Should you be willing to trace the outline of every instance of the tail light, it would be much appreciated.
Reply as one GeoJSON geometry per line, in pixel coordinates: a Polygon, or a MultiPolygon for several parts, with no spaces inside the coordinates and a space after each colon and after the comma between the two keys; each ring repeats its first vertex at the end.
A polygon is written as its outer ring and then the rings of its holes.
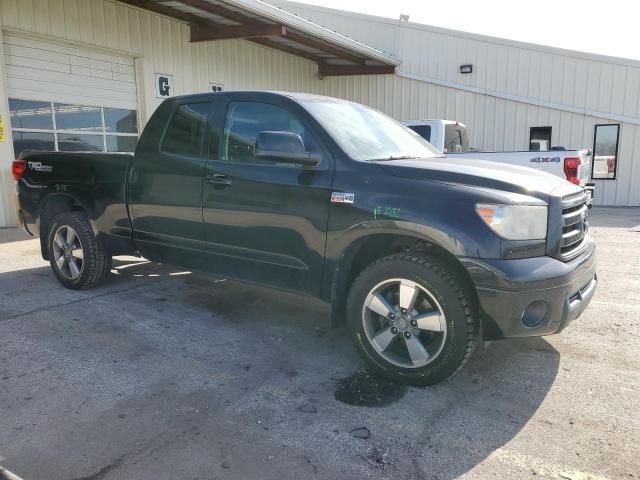
{"type": "Polygon", "coordinates": [[[22,176],[27,168],[27,164],[26,160],[14,160],[12,163],[12,173],[15,180],[15,181],[19,181],[22,176]]]}
{"type": "Polygon", "coordinates": [[[613,174],[615,171],[615,159],[614,157],[612,158],[608,158],[607,161],[608,172],[609,174],[613,174]]]}
{"type": "Polygon", "coordinates": [[[564,172],[567,180],[572,183],[578,185],[580,184],[580,180],[578,176],[578,170],[581,164],[581,159],[574,157],[568,157],[564,159],[564,172]]]}

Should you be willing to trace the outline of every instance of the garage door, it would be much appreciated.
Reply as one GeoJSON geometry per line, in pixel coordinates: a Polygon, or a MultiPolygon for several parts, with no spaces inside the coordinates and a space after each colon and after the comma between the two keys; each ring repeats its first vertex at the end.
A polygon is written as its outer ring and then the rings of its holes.
{"type": "Polygon", "coordinates": [[[91,151],[133,151],[138,135],[136,82],[133,57],[108,54],[86,48],[7,34],[3,36],[10,116],[15,155],[26,150],[91,151]]]}

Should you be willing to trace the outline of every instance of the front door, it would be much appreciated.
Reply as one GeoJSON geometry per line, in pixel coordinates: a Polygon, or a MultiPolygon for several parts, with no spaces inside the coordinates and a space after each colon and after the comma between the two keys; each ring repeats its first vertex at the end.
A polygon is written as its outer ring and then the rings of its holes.
{"type": "Polygon", "coordinates": [[[294,103],[284,99],[275,99],[271,102],[258,101],[265,98],[258,95],[255,101],[247,101],[246,93],[236,101],[233,95],[225,97],[225,106],[221,105],[218,123],[222,128],[218,147],[206,164],[205,173],[203,213],[205,236],[209,253],[210,271],[246,280],[316,294],[320,292],[330,197],[333,163],[328,153],[321,148],[313,132],[304,122],[294,103]],[[309,168],[290,164],[259,160],[254,157],[253,149],[257,133],[269,130],[294,132],[301,136],[308,151],[321,154],[322,159],[317,166],[309,168]]]}

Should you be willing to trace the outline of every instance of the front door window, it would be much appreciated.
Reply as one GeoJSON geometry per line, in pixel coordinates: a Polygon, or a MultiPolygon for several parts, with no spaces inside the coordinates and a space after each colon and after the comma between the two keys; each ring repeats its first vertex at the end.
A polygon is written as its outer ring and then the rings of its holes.
{"type": "MultiPolygon", "coordinates": [[[[283,131],[296,133],[301,137],[308,152],[318,151],[317,144],[309,132],[300,121],[293,116],[289,111],[274,105],[256,102],[231,102],[228,109],[224,131],[222,151],[222,160],[239,163],[260,163],[273,164],[255,158],[253,153],[256,137],[261,131],[283,131]]],[[[286,166],[294,166],[290,164],[286,166]]]]}

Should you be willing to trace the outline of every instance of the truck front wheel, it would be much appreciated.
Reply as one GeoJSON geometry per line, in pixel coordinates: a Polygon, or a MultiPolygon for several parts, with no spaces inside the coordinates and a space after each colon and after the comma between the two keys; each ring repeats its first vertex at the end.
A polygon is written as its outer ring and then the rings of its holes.
{"type": "Polygon", "coordinates": [[[356,347],[364,359],[374,370],[390,379],[421,386],[433,384],[443,380],[459,369],[471,355],[479,338],[479,319],[470,294],[460,279],[435,260],[404,254],[395,254],[379,260],[367,267],[354,281],[347,302],[347,323],[356,347]]]}
{"type": "Polygon", "coordinates": [[[49,227],[48,236],[49,259],[53,272],[60,283],[68,289],[86,289],[94,287],[103,280],[111,268],[111,257],[104,252],[96,240],[89,221],[84,213],[79,211],[60,213],[54,218],[49,227]]]}

